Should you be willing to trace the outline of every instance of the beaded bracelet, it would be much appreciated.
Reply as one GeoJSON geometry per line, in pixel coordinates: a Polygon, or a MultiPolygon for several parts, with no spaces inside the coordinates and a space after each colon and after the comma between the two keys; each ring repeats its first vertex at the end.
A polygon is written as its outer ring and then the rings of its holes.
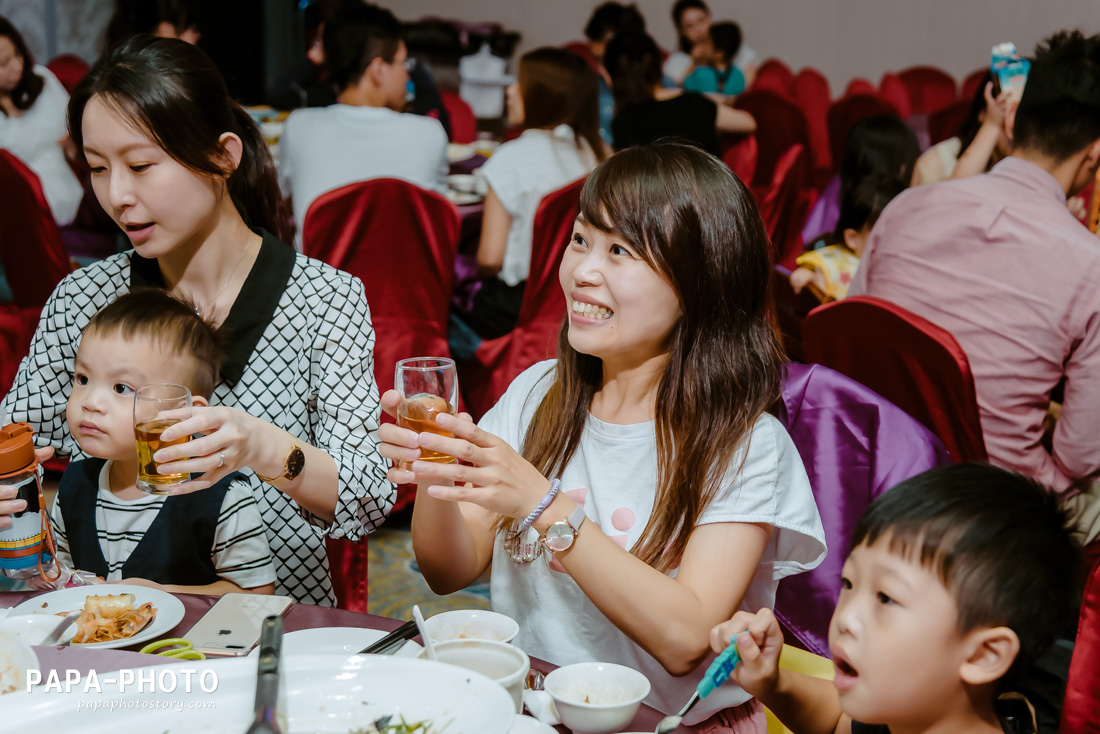
{"type": "Polygon", "coordinates": [[[517,536],[526,532],[553,501],[556,496],[560,491],[562,481],[558,478],[553,478],[551,482],[549,491],[544,495],[536,507],[520,524],[515,532],[517,536]]]}

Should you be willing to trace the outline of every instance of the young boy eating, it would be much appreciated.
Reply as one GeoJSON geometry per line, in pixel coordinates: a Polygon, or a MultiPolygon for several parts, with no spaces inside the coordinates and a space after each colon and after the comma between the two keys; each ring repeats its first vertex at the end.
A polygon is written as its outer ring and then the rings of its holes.
{"type": "Polygon", "coordinates": [[[874,501],[858,525],[844,570],[841,594],[830,625],[830,651],[836,667],[835,681],[820,680],[779,668],[783,636],[771,611],[741,612],[711,631],[712,646],[719,651],[735,638],[742,660],[731,678],[765,704],[792,732],[989,734],[1015,730],[998,709],[997,700],[1076,618],[1081,570],[1080,550],[1056,498],[1029,479],[989,465],[957,464],[927,472],[902,483],[874,501]]]}
{"type": "Polygon", "coordinates": [[[85,330],[76,357],[73,389],[68,401],[66,420],[82,451],[92,457],[72,462],[64,473],[51,513],[59,560],[74,569],[91,571],[109,581],[151,586],[177,593],[223,594],[232,591],[274,594],[275,574],[263,524],[249,484],[238,474],[232,474],[207,490],[174,496],[150,496],[137,488],[138,460],[133,423],[134,393],[143,386],[162,382],[189,387],[194,405],[206,406],[217,380],[222,357],[216,332],[189,307],[160,290],[146,289],[124,294],[93,317],[85,330]]]}

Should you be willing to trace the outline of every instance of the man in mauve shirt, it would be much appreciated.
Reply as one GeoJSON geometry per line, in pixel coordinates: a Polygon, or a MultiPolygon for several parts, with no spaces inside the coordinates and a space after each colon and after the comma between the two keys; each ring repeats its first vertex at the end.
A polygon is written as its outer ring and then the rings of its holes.
{"type": "Polygon", "coordinates": [[[1100,241],[1066,210],[1066,198],[1088,186],[1100,164],[1100,35],[1087,38],[1077,32],[1057,34],[1038,49],[1020,104],[1005,122],[1013,132],[1014,152],[985,175],[908,190],[884,211],[872,233],[849,295],[870,295],[891,301],[950,331],[967,354],[973,372],[986,447],[991,461],[1035,478],[1063,497],[1088,541],[1100,534],[1100,496],[1093,484],[1100,472],[1100,241]],[[1054,428],[1050,452],[1041,443],[1052,391],[1064,378],[1065,386],[1061,415],[1054,428]]]}

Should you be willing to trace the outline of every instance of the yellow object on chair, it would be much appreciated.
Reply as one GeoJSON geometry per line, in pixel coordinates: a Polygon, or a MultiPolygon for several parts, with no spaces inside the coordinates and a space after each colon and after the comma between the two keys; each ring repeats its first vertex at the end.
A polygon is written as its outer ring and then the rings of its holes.
{"type": "MultiPolygon", "coordinates": [[[[832,661],[804,650],[785,644],[781,652],[780,661],[780,668],[827,680],[833,680],[835,670],[832,661]]],[[[792,734],[787,728],[783,726],[770,710],[765,709],[767,720],[767,734],[792,734]]]]}

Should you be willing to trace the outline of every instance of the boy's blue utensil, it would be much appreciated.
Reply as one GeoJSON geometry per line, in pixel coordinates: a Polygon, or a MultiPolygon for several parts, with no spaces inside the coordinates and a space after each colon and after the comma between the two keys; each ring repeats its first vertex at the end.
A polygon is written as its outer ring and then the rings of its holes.
{"type": "Polygon", "coordinates": [[[655,734],[670,734],[679,726],[683,718],[696,702],[704,698],[726,681],[736,667],[739,661],[739,655],[735,641],[731,641],[730,645],[720,654],[715,658],[698,684],[695,693],[679,713],[675,715],[670,715],[661,720],[655,730],[655,734]]]}

